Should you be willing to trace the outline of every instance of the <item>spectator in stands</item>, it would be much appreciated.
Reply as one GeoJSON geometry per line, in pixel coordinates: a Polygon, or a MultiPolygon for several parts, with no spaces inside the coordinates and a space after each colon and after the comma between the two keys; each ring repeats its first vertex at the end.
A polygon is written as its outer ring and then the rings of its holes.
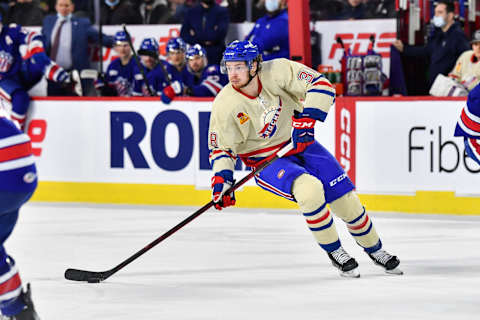
{"type": "Polygon", "coordinates": [[[39,2],[36,0],[16,0],[13,4],[9,9],[6,19],[7,24],[14,23],[24,26],[40,26],[42,23],[44,17],[44,13],[40,6],[39,2]]]}
{"type": "Polygon", "coordinates": [[[265,0],[265,6],[267,13],[265,16],[257,20],[251,32],[247,35],[245,39],[257,45],[262,57],[265,61],[277,58],[289,58],[289,42],[288,19],[288,13],[286,7],[286,0],[265,0]]]}
{"type": "Polygon", "coordinates": [[[407,56],[422,57],[427,57],[430,61],[428,81],[429,88],[438,74],[447,75],[454,66],[457,59],[463,52],[469,49],[469,43],[464,33],[459,24],[454,21],[454,7],[453,3],[445,0],[437,1],[435,8],[435,15],[432,21],[435,27],[433,33],[429,38],[426,45],[421,47],[415,46],[404,45],[402,41],[397,39],[393,44],[395,48],[407,56]]]}
{"type": "Polygon", "coordinates": [[[185,2],[185,0],[168,0],[168,7],[174,23],[183,23],[184,19],[184,16],[186,11],[189,7],[185,2]]]}
{"type": "Polygon", "coordinates": [[[73,0],[75,10],[74,13],[77,17],[83,17],[88,18],[91,20],[95,19],[94,18],[94,0],[73,0]]]}
{"type": "Polygon", "coordinates": [[[252,10],[252,17],[253,21],[257,21],[259,18],[263,17],[266,13],[265,4],[265,0],[255,0],[253,1],[252,10]]]}
{"type": "Polygon", "coordinates": [[[241,23],[245,21],[246,19],[246,4],[245,0],[228,0],[228,6],[230,18],[230,22],[233,23],[241,23]]]}
{"type": "MultiPolygon", "coordinates": [[[[48,54],[52,60],[57,62],[62,67],[68,71],[74,69],[80,71],[84,69],[88,69],[90,65],[88,50],[88,42],[98,42],[99,38],[99,32],[93,27],[88,19],[75,17],[72,13],[75,9],[72,0],[57,0],[55,8],[58,14],[46,16],[43,22],[42,33],[44,37],[45,47],[48,54]]],[[[68,91],[49,80],[47,87],[47,94],[52,96],[59,95],[72,95],[68,91]]],[[[103,35],[103,46],[113,47],[114,37],[103,35]]],[[[84,92],[88,91],[89,82],[81,81],[84,88],[84,92]]]]}
{"type": "Polygon", "coordinates": [[[229,16],[228,9],[217,5],[214,0],[200,0],[199,4],[187,10],[185,14],[184,21],[181,28],[181,36],[188,44],[193,45],[197,43],[201,44],[205,49],[207,53],[207,60],[214,64],[220,64],[225,46],[225,39],[227,34],[229,23],[229,16]]]}
{"type": "Polygon", "coordinates": [[[395,0],[367,0],[366,5],[367,9],[367,13],[366,18],[373,19],[389,18],[393,18],[396,16],[395,5],[395,0]]]}
{"type": "Polygon", "coordinates": [[[323,20],[335,20],[340,14],[343,11],[346,4],[341,0],[326,0],[324,1],[310,1],[310,5],[311,19],[312,21],[323,20]]]}
{"type": "Polygon", "coordinates": [[[142,24],[143,20],[137,7],[129,0],[104,0],[102,11],[101,20],[104,25],[110,25],[133,24],[142,24]]]}
{"type": "Polygon", "coordinates": [[[95,87],[101,96],[120,96],[124,97],[132,95],[134,82],[134,78],[138,68],[134,59],[128,42],[126,33],[123,31],[118,31],[115,35],[115,41],[114,50],[118,57],[110,63],[104,76],[102,74],[95,82],[95,87]]]}
{"type": "Polygon", "coordinates": [[[468,50],[461,54],[457,61],[455,66],[451,72],[450,72],[449,76],[459,82],[470,92],[476,85],[480,83],[480,30],[477,30],[474,34],[471,42],[472,50],[468,50]]]}
{"type": "Polygon", "coordinates": [[[228,77],[220,72],[220,66],[213,64],[209,65],[206,56],[206,51],[198,44],[196,44],[189,48],[186,53],[187,65],[188,70],[192,76],[189,82],[187,83],[186,94],[191,96],[202,97],[215,97],[220,91],[228,82],[228,77]]]}
{"type": "Polygon", "coordinates": [[[367,6],[361,1],[363,0],[347,0],[345,5],[340,13],[336,18],[336,19],[343,20],[349,20],[362,19],[366,18],[367,14],[367,6]]]}
{"type": "Polygon", "coordinates": [[[171,23],[172,19],[169,8],[168,8],[166,0],[143,0],[139,6],[139,10],[143,20],[143,24],[160,24],[171,23]]]}

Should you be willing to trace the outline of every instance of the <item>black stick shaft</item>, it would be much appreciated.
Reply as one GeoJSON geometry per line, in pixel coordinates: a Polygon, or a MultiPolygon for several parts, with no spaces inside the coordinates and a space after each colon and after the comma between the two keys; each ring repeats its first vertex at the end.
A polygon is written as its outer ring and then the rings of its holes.
{"type": "MultiPolygon", "coordinates": [[[[91,273],[101,278],[102,281],[108,278],[138,258],[161,242],[166,239],[192,221],[213,206],[215,202],[211,201],[191,215],[163,234],[143,248],[125,260],[115,267],[107,271],[91,273]]],[[[268,158],[255,169],[226,191],[227,194],[232,192],[238,189],[248,181],[256,174],[257,174],[277,159],[285,154],[292,149],[292,144],[289,144],[271,158],[268,158]]],[[[84,271],[78,270],[73,270],[76,272],[84,273],[84,271]]]]}
{"type": "MultiPolygon", "coordinates": [[[[194,213],[182,221],[165,233],[156,239],[127,259],[112,269],[108,273],[108,277],[112,275],[126,266],[151,249],[161,242],[166,239],[192,221],[213,206],[215,202],[211,201],[205,205],[194,213]]],[[[262,164],[257,167],[255,171],[252,171],[229,189],[226,193],[230,193],[234,191],[239,188],[252,178],[254,175],[258,173],[278,158],[278,154],[271,159],[262,163],[262,164]]]]}
{"type": "Polygon", "coordinates": [[[135,49],[132,42],[131,37],[127,29],[125,24],[122,25],[125,34],[126,32],[127,40],[132,51],[133,57],[138,67],[143,78],[148,91],[151,96],[157,96],[155,92],[154,93],[148,82],[143,66],[139,60],[135,49]]]}
{"type": "Polygon", "coordinates": [[[102,12],[102,5],[99,5],[99,17],[100,17],[98,21],[99,23],[99,60],[100,58],[99,65],[99,73],[102,77],[103,75],[103,31],[102,12]]]}

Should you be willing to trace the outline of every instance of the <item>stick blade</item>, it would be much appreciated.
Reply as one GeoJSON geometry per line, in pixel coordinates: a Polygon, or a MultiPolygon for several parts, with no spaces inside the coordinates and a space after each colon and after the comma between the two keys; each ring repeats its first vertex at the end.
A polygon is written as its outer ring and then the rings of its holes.
{"type": "Polygon", "coordinates": [[[92,283],[98,283],[106,279],[107,278],[103,272],[95,272],[83,270],[73,269],[67,269],[64,275],[67,280],[78,281],[82,281],[92,283]]]}

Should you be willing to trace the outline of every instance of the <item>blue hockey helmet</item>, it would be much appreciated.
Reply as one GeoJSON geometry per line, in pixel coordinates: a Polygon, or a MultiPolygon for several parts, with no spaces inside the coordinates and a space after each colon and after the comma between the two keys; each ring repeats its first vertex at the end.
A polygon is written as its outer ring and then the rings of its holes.
{"type": "Polygon", "coordinates": [[[138,51],[139,56],[140,55],[144,55],[151,56],[158,58],[159,50],[159,45],[156,39],[152,37],[150,37],[143,39],[143,40],[138,51]]]}
{"type": "Polygon", "coordinates": [[[199,44],[196,44],[192,46],[186,51],[186,57],[187,59],[191,59],[196,56],[199,56],[206,57],[206,52],[204,48],[199,44]]]}
{"type": "Polygon", "coordinates": [[[187,46],[185,42],[182,38],[178,37],[176,38],[171,38],[167,43],[167,54],[170,52],[174,52],[181,51],[185,52],[187,48],[187,46]]]}
{"type": "Polygon", "coordinates": [[[247,40],[240,41],[236,40],[229,44],[223,54],[223,58],[221,63],[221,67],[222,73],[226,73],[225,63],[231,61],[245,61],[249,68],[251,68],[253,61],[257,61],[259,64],[262,60],[258,48],[258,46],[247,40]]]}
{"type": "Polygon", "coordinates": [[[115,33],[114,40],[116,45],[119,44],[128,43],[127,36],[127,34],[123,31],[119,31],[115,33]]]}

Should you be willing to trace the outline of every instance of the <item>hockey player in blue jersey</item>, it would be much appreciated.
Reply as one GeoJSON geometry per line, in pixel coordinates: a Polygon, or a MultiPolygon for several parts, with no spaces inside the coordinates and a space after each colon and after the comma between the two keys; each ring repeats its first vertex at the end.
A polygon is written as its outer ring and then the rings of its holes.
{"type": "Polygon", "coordinates": [[[180,38],[172,38],[167,43],[167,61],[160,61],[154,69],[147,75],[147,80],[153,91],[160,95],[162,102],[168,104],[177,96],[184,94],[184,83],[187,83],[189,78],[191,77],[186,67],[186,60],[185,55],[187,47],[186,43],[180,38]]]}
{"type": "Polygon", "coordinates": [[[134,83],[134,78],[138,68],[134,59],[128,42],[126,33],[123,31],[118,31],[115,35],[114,39],[115,39],[114,49],[118,57],[109,64],[104,77],[99,77],[95,82],[95,88],[99,91],[101,96],[119,96],[124,97],[132,95],[134,83]]]}
{"type": "Polygon", "coordinates": [[[480,166],[480,83],[468,94],[467,103],[463,109],[460,118],[457,123],[454,135],[464,137],[465,150],[469,157],[476,161],[480,166]]]}
{"type": "Polygon", "coordinates": [[[20,130],[18,125],[9,119],[10,114],[0,106],[0,312],[4,320],[39,320],[32,303],[29,283],[24,291],[15,261],[6,251],[4,246],[5,242],[13,230],[18,218],[20,208],[32,195],[37,185],[36,170],[32,154],[30,137],[20,130]]]}
{"type": "Polygon", "coordinates": [[[277,58],[289,58],[289,42],[288,15],[286,7],[286,0],[265,0],[265,7],[267,11],[266,15],[257,20],[251,32],[247,35],[245,39],[250,41],[257,45],[264,61],[271,60],[277,58]]]}
{"type": "Polygon", "coordinates": [[[75,86],[80,87],[79,78],[77,84],[72,80],[70,74],[51,60],[45,53],[41,35],[38,33],[24,29],[17,25],[4,26],[0,22],[0,92],[1,98],[12,104],[12,118],[16,120],[23,128],[30,102],[30,98],[27,91],[40,81],[43,76],[50,80],[60,83],[73,90],[75,86]]]}
{"type": "Polygon", "coordinates": [[[187,68],[191,74],[191,77],[186,85],[186,94],[190,96],[203,97],[209,97],[216,96],[220,91],[228,82],[228,78],[220,72],[220,65],[208,65],[208,62],[205,49],[199,44],[195,44],[187,50],[186,54],[187,64],[187,68]]]}
{"type": "MultiPolygon", "coordinates": [[[[159,62],[159,45],[156,39],[152,37],[147,37],[149,38],[144,38],[141,44],[137,53],[140,58],[143,69],[143,74],[146,76],[156,67],[159,62]]],[[[144,88],[144,79],[142,74],[140,70],[136,67],[136,72],[134,76],[133,95],[136,96],[140,96],[144,95],[144,89],[146,92],[146,88],[144,88]]],[[[145,92],[146,96],[150,93],[145,92]]]]}

